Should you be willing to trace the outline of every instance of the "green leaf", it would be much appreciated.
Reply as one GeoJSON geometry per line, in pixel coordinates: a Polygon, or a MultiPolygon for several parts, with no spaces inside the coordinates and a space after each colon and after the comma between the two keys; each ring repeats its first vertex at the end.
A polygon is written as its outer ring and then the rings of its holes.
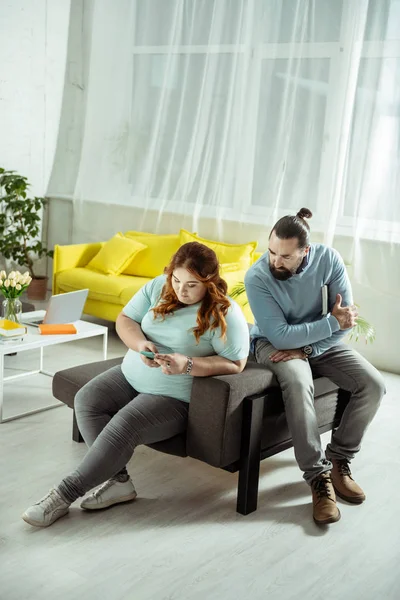
{"type": "MultiPolygon", "coordinates": [[[[229,294],[231,298],[239,301],[240,297],[241,296],[246,293],[244,282],[238,282],[232,289],[229,293],[229,294]]],[[[249,304],[248,303],[247,297],[246,299],[243,303],[239,302],[243,307],[249,304]]]]}
{"type": "Polygon", "coordinates": [[[356,324],[353,328],[349,336],[349,340],[355,339],[356,343],[360,337],[365,339],[365,343],[373,343],[376,338],[376,333],[374,327],[363,317],[359,316],[356,320],[356,324]]]}

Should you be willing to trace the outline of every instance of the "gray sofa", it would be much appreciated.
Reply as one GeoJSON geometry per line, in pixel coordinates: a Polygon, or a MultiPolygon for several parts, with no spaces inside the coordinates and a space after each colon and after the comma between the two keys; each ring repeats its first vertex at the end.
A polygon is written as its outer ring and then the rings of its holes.
{"type": "MultiPolygon", "coordinates": [[[[184,457],[189,456],[213,466],[233,472],[239,471],[237,502],[237,512],[246,515],[257,509],[258,485],[260,461],[293,446],[287,426],[280,389],[274,376],[266,367],[249,361],[242,374],[202,378],[194,378],[193,388],[189,411],[188,427],[186,433],[151,445],[153,449],[166,453],[184,457]]],[[[57,372],[53,379],[53,396],[73,409],[75,395],[80,388],[94,377],[109,368],[122,362],[122,357],[88,364],[57,372]]],[[[314,380],[315,390],[315,404],[320,434],[337,427],[350,395],[339,389],[325,377],[314,380]]],[[[74,414],[73,421],[73,440],[82,441],[74,414]]]]}

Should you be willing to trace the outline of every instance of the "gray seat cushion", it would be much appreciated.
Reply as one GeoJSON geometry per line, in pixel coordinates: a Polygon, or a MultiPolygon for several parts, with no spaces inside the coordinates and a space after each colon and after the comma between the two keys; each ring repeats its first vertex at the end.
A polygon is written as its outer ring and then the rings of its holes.
{"type": "MultiPolygon", "coordinates": [[[[263,366],[250,361],[241,374],[221,376],[209,378],[195,378],[189,414],[189,423],[187,432],[170,439],[161,441],[150,446],[156,450],[180,456],[191,456],[212,465],[225,467],[235,463],[239,458],[242,421],[242,400],[247,396],[265,392],[262,442],[261,447],[264,455],[272,455],[292,445],[288,428],[280,389],[273,373],[263,366]]],[[[115,365],[121,364],[123,357],[87,364],[57,372],[53,379],[53,396],[73,408],[75,395],[87,382],[115,365]]],[[[315,405],[319,428],[321,432],[329,430],[340,415],[338,409],[338,387],[329,380],[323,377],[314,380],[315,392],[315,405]]]]}
{"type": "Polygon", "coordinates": [[[112,367],[122,363],[123,357],[113,358],[105,361],[93,362],[63,370],[56,373],[53,378],[52,389],[54,397],[67,405],[73,409],[75,395],[85,384],[98,375],[112,367]]]}

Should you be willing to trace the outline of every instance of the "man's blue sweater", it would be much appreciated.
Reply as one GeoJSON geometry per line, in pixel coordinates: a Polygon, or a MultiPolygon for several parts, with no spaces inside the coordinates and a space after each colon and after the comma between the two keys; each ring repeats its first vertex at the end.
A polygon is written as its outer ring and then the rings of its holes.
{"type": "Polygon", "coordinates": [[[285,281],[276,280],[269,269],[269,256],[268,251],[250,268],[245,277],[246,292],[255,321],[251,331],[252,339],[260,337],[265,338],[277,349],[294,349],[309,345],[313,347],[312,357],[318,356],[343,340],[350,330],[340,330],[339,321],[330,313],[335,303],[337,293],[342,295],[342,307],[353,304],[351,287],[343,261],[338,252],[331,248],[321,244],[311,244],[308,263],[302,271],[285,281]],[[322,289],[325,284],[328,288],[328,315],[322,315],[322,289]]]}

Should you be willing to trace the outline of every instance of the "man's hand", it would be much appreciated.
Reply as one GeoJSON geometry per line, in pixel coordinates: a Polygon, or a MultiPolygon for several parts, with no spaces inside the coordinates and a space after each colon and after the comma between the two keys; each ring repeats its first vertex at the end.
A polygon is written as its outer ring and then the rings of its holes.
{"type": "Polygon", "coordinates": [[[336,298],[336,302],[331,312],[331,313],[337,320],[339,323],[341,331],[347,329],[354,327],[356,323],[356,319],[358,315],[358,311],[354,305],[347,307],[341,307],[342,298],[340,294],[337,294],[336,298]]]}
{"type": "MultiPolygon", "coordinates": [[[[156,353],[158,352],[157,348],[153,342],[146,340],[142,340],[137,345],[137,352],[144,351],[148,351],[156,353]]],[[[140,353],[141,360],[149,367],[155,368],[159,368],[161,366],[153,359],[148,358],[140,353]]]]}
{"type": "Polygon", "coordinates": [[[275,363],[280,362],[286,362],[290,360],[297,359],[306,360],[306,356],[301,349],[295,349],[291,350],[277,350],[269,356],[270,360],[275,363]]]}

